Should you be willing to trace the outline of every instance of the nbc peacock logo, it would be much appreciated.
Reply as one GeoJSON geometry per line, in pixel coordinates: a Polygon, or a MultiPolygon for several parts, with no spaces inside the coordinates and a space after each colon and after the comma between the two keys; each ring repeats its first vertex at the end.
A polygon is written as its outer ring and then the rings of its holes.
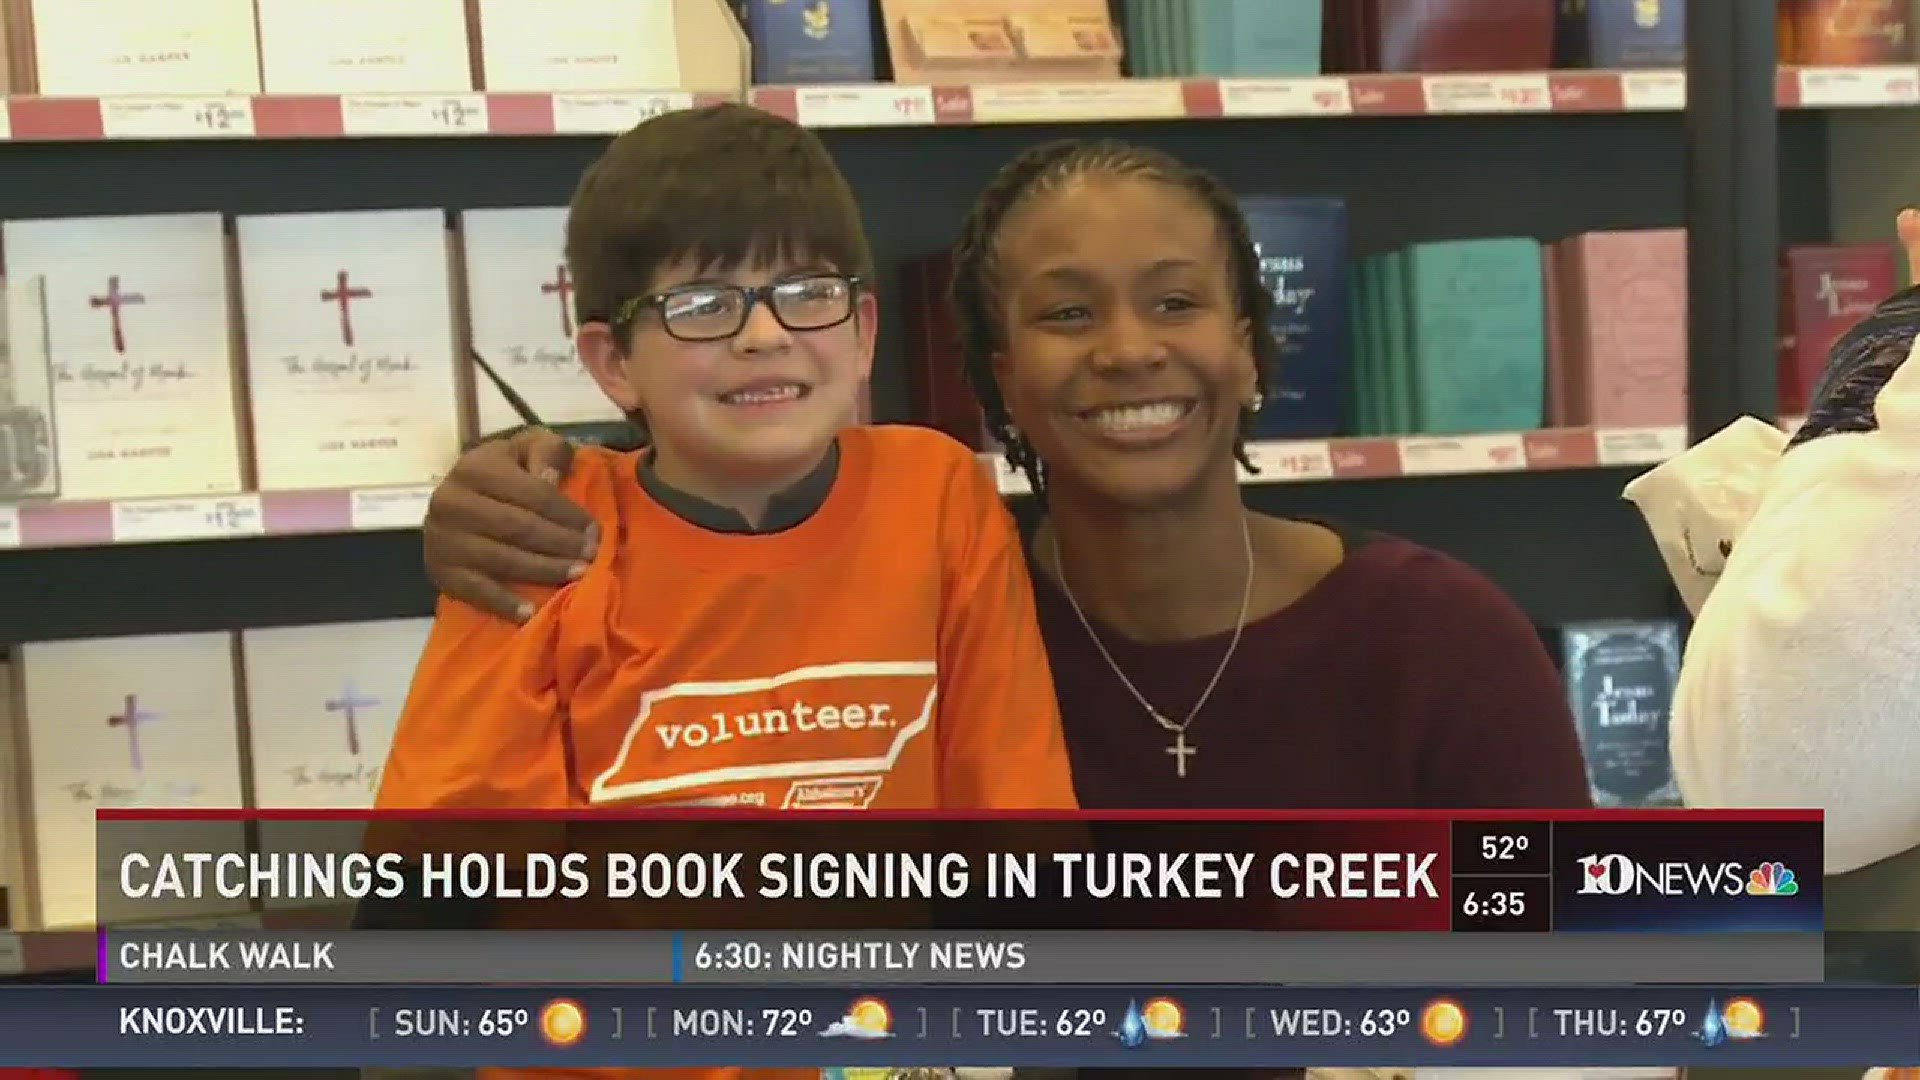
{"type": "Polygon", "coordinates": [[[1800,891],[1795,872],[1777,860],[1761,864],[1750,871],[1746,888],[1747,894],[1757,896],[1794,896],[1800,891]]]}

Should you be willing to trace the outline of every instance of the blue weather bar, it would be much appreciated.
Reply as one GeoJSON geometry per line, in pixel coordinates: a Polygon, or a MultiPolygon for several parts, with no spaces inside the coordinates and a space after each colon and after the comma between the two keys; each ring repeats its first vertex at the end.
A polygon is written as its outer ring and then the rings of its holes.
{"type": "Polygon", "coordinates": [[[1779,986],[1370,988],[1183,986],[767,987],[763,986],[541,987],[469,986],[111,986],[0,987],[0,1066],[92,1068],[779,1066],[1057,1066],[1143,1068],[1368,1066],[1591,1067],[1711,1065],[1742,1068],[1920,1066],[1920,989],[1912,987],[1779,986]]]}

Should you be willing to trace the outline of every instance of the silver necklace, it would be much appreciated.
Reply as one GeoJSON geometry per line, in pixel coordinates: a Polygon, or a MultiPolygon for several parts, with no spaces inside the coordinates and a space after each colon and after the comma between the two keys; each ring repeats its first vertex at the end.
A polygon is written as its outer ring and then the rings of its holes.
{"type": "Polygon", "coordinates": [[[1146,699],[1116,662],[1081,608],[1064,573],[1058,531],[1051,537],[1053,562],[1062,590],[1091,640],[1117,678],[1157,725],[1173,736],[1173,743],[1164,751],[1174,758],[1177,777],[1186,778],[1188,758],[1197,753],[1197,747],[1187,742],[1186,732],[1209,700],[1235,653],[1247,620],[1255,576],[1254,557],[1248,516],[1242,512],[1242,530],[1246,561],[1246,574],[1240,611],[1230,643],[1210,681],[1184,720],[1176,722],[1163,715],[1146,699]]]}

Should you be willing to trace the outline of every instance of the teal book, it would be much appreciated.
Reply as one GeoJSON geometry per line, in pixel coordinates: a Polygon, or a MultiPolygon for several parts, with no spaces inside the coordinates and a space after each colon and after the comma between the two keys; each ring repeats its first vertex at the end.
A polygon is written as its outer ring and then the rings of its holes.
{"type": "Polygon", "coordinates": [[[1369,377],[1374,349],[1374,339],[1371,305],[1371,292],[1374,264],[1379,256],[1366,256],[1354,260],[1350,268],[1351,281],[1348,302],[1352,341],[1352,390],[1347,399],[1345,431],[1351,435],[1368,435],[1370,425],[1367,413],[1371,400],[1369,377]]]}
{"type": "Polygon", "coordinates": [[[1365,334],[1367,341],[1367,355],[1363,389],[1361,390],[1363,423],[1356,433],[1365,436],[1383,435],[1386,429],[1384,367],[1388,312],[1382,302],[1382,289],[1385,266],[1392,253],[1371,255],[1366,262],[1365,303],[1365,334]]]}
{"type": "Polygon", "coordinates": [[[1545,389],[1545,336],[1541,246],[1532,238],[1494,238],[1418,244],[1407,250],[1407,305],[1411,337],[1412,385],[1418,388],[1414,413],[1419,432],[1444,435],[1530,430],[1542,426],[1545,389]]]}
{"type": "Polygon", "coordinates": [[[1145,0],[1121,0],[1120,13],[1126,48],[1127,69],[1131,76],[1138,78],[1151,78],[1157,75],[1149,52],[1145,0]]]}
{"type": "Polygon", "coordinates": [[[1195,24],[1199,18],[1197,0],[1163,0],[1167,9],[1169,37],[1168,45],[1172,58],[1170,75],[1185,77],[1195,74],[1195,24]]]}
{"type": "Polygon", "coordinates": [[[1382,277],[1382,307],[1391,314],[1385,325],[1382,368],[1383,378],[1383,421],[1386,433],[1397,435],[1418,433],[1418,421],[1414,407],[1417,376],[1413,359],[1408,252],[1400,251],[1386,257],[1382,277]]]}
{"type": "Polygon", "coordinates": [[[1217,73],[1245,77],[1295,77],[1321,74],[1323,15],[1321,0],[1205,0],[1208,8],[1222,11],[1229,22],[1225,33],[1232,49],[1230,70],[1217,73]]]}

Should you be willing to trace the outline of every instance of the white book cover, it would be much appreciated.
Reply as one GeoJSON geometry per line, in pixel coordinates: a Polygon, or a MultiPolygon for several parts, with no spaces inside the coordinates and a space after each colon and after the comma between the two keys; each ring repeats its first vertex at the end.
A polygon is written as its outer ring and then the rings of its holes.
{"type": "Polygon", "coordinates": [[[419,93],[465,92],[473,89],[465,0],[257,0],[263,89],[276,94],[419,93]]]}
{"type": "Polygon", "coordinates": [[[178,214],[6,221],[0,231],[9,279],[41,278],[53,380],[55,431],[61,496],[70,500],[228,493],[242,489],[243,473],[235,371],[228,250],[220,214],[178,214]]]}
{"type": "MultiPolygon", "coordinates": [[[[219,899],[119,902],[118,866],[103,865],[96,879],[95,810],[102,808],[233,808],[243,805],[233,638],[224,632],[25,644],[16,661],[23,692],[29,818],[35,859],[31,871],[38,894],[42,926],[57,927],[96,925],[96,886],[99,922],[118,923],[131,918],[179,918],[244,910],[246,903],[219,899]]],[[[192,823],[180,832],[194,848],[217,842],[221,850],[243,850],[244,832],[240,823],[192,823]]]]}
{"type": "MultiPolygon", "coordinates": [[[[423,618],[242,631],[242,655],[255,805],[263,808],[360,810],[373,805],[392,738],[433,620],[423,618]]],[[[264,821],[259,825],[262,851],[300,850],[313,844],[314,827],[300,823],[264,821]]],[[[267,898],[262,903],[268,910],[317,907],[313,900],[267,898]]]]}
{"type": "Polygon", "coordinates": [[[258,487],[273,490],[431,483],[458,457],[462,412],[457,376],[448,235],[441,210],[399,210],[254,216],[237,219],[258,487]]]}
{"type": "MultiPolygon", "coordinates": [[[[580,361],[573,337],[575,329],[572,287],[564,257],[565,207],[471,210],[460,215],[468,313],[474,349],[546,424],[621,419],[621,413],[599,388],[580,361]]],[[[517,427],[522,420],[485,374],[476,371],[474,382],[481,434],[517,427]]]]}
{"type": "Polygon", "coordinates": [[[0,929],[21,928],[25,907],[20,889],[23,876],[20,872],[20,856],[23,849],[20,808],[21,772],[16,749],[21,743],[14,707],[15,698],[12,671],[6,654],[0,651],[0,898],[0,929]]]}
{"type": "Polygon", "coordinates": [[[432,621],[423,618],[250,630],[241,632],[255,804],[263,808],[371,808],[392,737],[432,621]]]}
{"type": "Polygon", "coordinates": [[[260,91],[254,12],[251,0],[33,0],[31,8],[38,93],[51,96],[87,96],[248,94],[260,91]]]}
{"type": "Polygon", "coordinates": [[[681,87],[674,0],[478,0],[483,71],[487,89],[497,91],[535,91],[671,90],[681,87]]]}

